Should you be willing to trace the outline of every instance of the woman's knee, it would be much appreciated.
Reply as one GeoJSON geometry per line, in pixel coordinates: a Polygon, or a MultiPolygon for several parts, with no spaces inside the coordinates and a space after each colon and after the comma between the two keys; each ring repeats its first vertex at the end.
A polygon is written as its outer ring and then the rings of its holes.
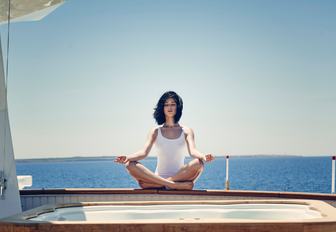
{"type": "Polygon", "coordinates": [[[136,167],[137,161],[128,161],[125,165],[126,169],[130,171],[134,169],[136,167]]]}
{"type": "Polygon", "coordinates": [[[203,161],[200,159],[194,159],[192,165],[192,167],[198,170],[202,170],[204,166],[204,165],[203,161]]]}

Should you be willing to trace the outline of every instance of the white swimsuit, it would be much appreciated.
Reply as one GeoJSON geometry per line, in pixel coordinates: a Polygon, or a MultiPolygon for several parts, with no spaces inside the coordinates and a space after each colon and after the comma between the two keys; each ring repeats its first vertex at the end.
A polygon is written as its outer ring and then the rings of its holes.
{"type": "Polygon", "coordinates": [[[161,132],[161,127],[158,127],[158,134],[155,143],[157,150],[157,154],[158,158],[157,161],[157,165],[155,173],[164,178],[170,177],[176,174],[184,164],[186,143],[183,128],[181,134],[178,138],[174,139],[169,139],[163,136],[161,132]]]}

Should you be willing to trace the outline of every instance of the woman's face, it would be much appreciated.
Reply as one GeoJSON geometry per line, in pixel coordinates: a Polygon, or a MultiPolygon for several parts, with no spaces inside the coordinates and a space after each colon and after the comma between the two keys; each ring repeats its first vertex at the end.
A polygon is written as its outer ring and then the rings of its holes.
{"type": "Polygon", "coordinates": [[[164,113],[166,117],[174,117],[176,114],[177,105],[174,99],[172,98],[168,98],[165,103],[164,106],[164,113]]]}

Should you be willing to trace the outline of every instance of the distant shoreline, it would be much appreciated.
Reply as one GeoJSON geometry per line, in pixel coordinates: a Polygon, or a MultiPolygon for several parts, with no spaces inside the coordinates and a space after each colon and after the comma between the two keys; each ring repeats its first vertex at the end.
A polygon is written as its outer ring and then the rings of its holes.
{"type": "MultiPolygon", "coordinates": [[[[76,161],[102,161],[104,160],[109,161],[113,161],[115,157],[116,156],[93,156],[89,157],[79,156],[73,156],[75,157],[70,157],[40,158],[30,158],[16,159],[16,162],[20,163],[29,162],[57,162],[76,161]]],[[[283,158],[290,158],[309,157],[330,157],[332,156],[324,155],[316,155],[310,156],[306,155],[269,155],[258,154],[254,155],[233,155],[229,157],[232,158],[283,158]]],[[[150,156],[145,159],[156,159],[156,156],[150,156]]],[[[217,159],[223,159],[227,156],[216,156],[217,159]]]]}

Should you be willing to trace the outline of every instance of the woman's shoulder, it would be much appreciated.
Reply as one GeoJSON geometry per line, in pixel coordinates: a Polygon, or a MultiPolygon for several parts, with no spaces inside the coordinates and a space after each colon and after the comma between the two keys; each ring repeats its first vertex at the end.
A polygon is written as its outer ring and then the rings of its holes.
{"type": "Polygon", "coordinates": [[[188,127],[184,125],[180,125],[184,133],[187,134],[193,133],[193,132],[192,128],[188,127]]]}
{"type": "Polygon", "coordinates": [[[155,137],[158,135],[158,131],[161,126],[159,126],[151,128],[150,132],[150,136],[151,135],[155,137]]]}

